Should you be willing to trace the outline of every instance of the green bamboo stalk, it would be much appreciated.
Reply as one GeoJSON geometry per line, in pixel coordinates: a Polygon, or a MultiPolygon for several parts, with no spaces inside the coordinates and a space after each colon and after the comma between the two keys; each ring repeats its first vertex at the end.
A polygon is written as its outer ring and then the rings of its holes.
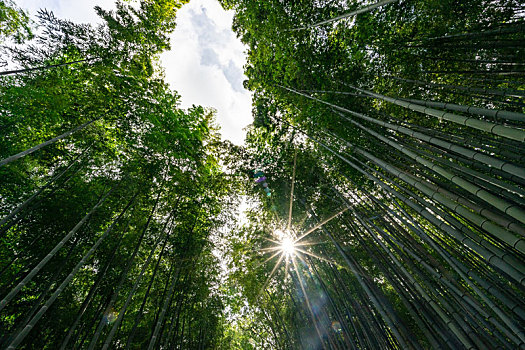
{"type": "MultiPolygon", "coordinates": [[[[518,177],[525,179],[525,168],[520,167],[510,163],[488,155],[478,151],[474,151],[438,138],[426,135],[422,133],[414,131],[408,128],[390,123],[384,122],[367,116],[363,114],[352,111],[345,108],[339,108],[352,115],[376,124],[415,138],[434,145],[459,154],[469,159],[475,160],[487,165],[501,170],[518,177]]],[[[352,120],[339,113],[338,114],[343,118],[352,122],[352,120]]]]}
{"type": "MultiPolygon", "coordinates": [[[[166,240],[169,233],[165,235],[160,234],[158,238],[156,239],[150,252],[140,271],[138,276],[135,280],[135,282],[124,303],[124,304],[119,311],[117,319],[113,325],[105,341],[104,346],[110,343],[112,339],[120,325],[130,303],[132,298],[136,291],[141,281],[145,271],[149,265],[154,254],[160,242],[164,238],[166,240]]],[[[89,350],[95,349],[98,338],[98,336],[92,340],[89,346],[89,350]]]]}
{"type": "Polygon", "coordinates": [[[74,165],[75,165],[78,160],[84,158],[87,154],[92,145],[89,145],[85,150],[72,160],[68,166],[63,170],[57,174],[53,174],[53,176],[49,179],[45,185],[39,188],[36,192],[10,212],[9,214],[0,221],[0,227],[17,215],[21,211],[25,209],[29,204],[45,190],[58,180],[74,165]]]}
{"type": "MultiPolygon", "coordinates": [[[[321,229],[334,245],[339,253],[346,263],[350,269],[354,274],[367,294],[376,306],[383,318],[389,325],[390,329],[396,334],[396,338],[405,349],[413,348],[413,346],[420,347],[416,344],[408,343],[404,340],[406,339],[397,328],[382,304],[377,297],[363,279],[360,272],[356,265],[352,262],[350,257],[343,251],[339,244],[333,238],[332,234],[328,231],[321,225],[321,229]]],[[[311,212],[315,219],[315,213],[311,212]]],[[[319,221],[317,218],[316,220],[318,223],[319,221]]]]}
{"type": "Polygon", "coordinates": [[[60,135],[42,143],[26,150],[4,159],[0,161],[0,167],[27,155],[32,153],[42,148],[55,142],[63,139],[85,128],[101,118],[96,118],[60,135]]]}
{"type": "Polygon", "coordinates": [[[423,85],[442,88],[454,91],[462,91],[471,94],[492,95],[504,97],[513,97],[520,98],[525,96],[525,92],[520,90],[506,89],[497,89],[481,88],[466,86],[461,86],[446,84],[425,82],[425,81],[410,79],[401,78],[389,75],[386,76],[395,80],[406,82],[418,85],[423,85]]]}
{"type": "MultiPolygon", "coordinates": [[[[289,88],[283,87],[285,89],[302,96],[327,105],[338,110],[366,120],[392,129],[422,140],[461,154],[469,158],[474,159],[496,168],[510,173],[523,179],[525,179],[525,169],[521,168],[509,163],[476,151],[469,150],[463,147],[449,143],[449,142],[425,135],[421,133],[413,131],[407,128],[384,122],[378,120],[336,105],[297,91],[289,88]]],[[[525,131],[523,131],[524,139],[525,141],[525,131]]]]}
{"type": "MultiPolygon", "coordinates": [[[[412,304],[404,294],[406,287],[397,286],[393,283],[394,288],[396,288],[397,292],[401,296],[404,303],[414,319],[421,325],[428,325],[419,316],[417,311],[412,304]]],[[[431,331],[436,329],[432,328],[422,327],[422,329],[425,334],[427,338],[431,343],[432,347],[438,350],[440,347],[437,341],[434,337],[431,331]]],[[[346,205],[355,216],[358,217],[358,220],[362,221],[362,219],[354,208],[350,204],[338,191],[334,189],[337,195],[343,200],[346,205]]],[[[444,341],[448,343],[451,341],[448,338],[443,336],[444,341]]],[[[348,226],[352,226],[352,223],[346,220],[348,226]]],[[[369,235],[375,240],[377,239],[373,234],[369,235]]],[[[355,198],[354,194],[351,191],[350,195],[355,198]]],[[[360,239],[360,234],[354,235],[360,239]]],[[[389,279],[394,283],[393,277],[389,279]]],[[[430,325],[434,325],[433,321],[430,325]]],[[[386,273],[386,269],[383,271],[386,273]]],[[[389,265],[383,265],[386,266],[391,266],[389,265]]],[[[362,239],[360,240],[364,243],[362,239]]]]}
{"type": "Polygon", "coordinates": [[[44,66],[15,70],[5,71],[0,72],[0,76],[4,75],[8,75],[24,73],[30,72],[38,70],[44,70],[59,67],[71,65],[77,63],[82,63],[91,61],[98,58],[87,58],[89,59],[84,59],[63,63],[59,64],[55,64],[44,66]]]}
{"type": "Polygon", "coordinates": [[[452,34],[434,37],[424,38],[418,40],[441,40],[461,38],[471,38],[476,37],[485,38],[490,35],[490,36],[494,36],[502,34],[517,33],[521,32],[524,28],[524,24],[523,22],[517,23],[512,26],[506,27],[500,27],[493,29],[484,30],[477,32],[462,33],[456,34],[452,34]]]}
{"type": "Polygon", "coordinates": [[[368,132],[372,135],[391,146],[405,154],[417,162],[440,175],[459,186],[500,210],[525,224],[525,212],[519,207],[505,200],[495,196],[487,191],[456,175],[451,173],[443,168],[430,162],[414,153],[398,143],[386,138],[354,121],[350,122],[368,132]]]}
{"type": "MultiPolygon", "coordinates": [[[[418,207],[418,205],[406,199],[401,196],[394,190],[381,182],[371,175],[363,171],[361,172],[382,187],[385,186],[385,190],[389,193],[393,194],[397,197],[401,199],[402,202],[407,204],[432,223],[434,220],[436,218],[431,215],[424,215],[425,211],[423,207],[418,207]]],[[[516,332],[517,329],[514,323],[503,313],[500,311],[497,314],[504,322],[516,332]]],[[[425,240],[435,249],[438,251],[442,250],[438,245],[434,244],[432,240],[425,234],[421,230],[422,238],[426,238],[425,240]]],[[[520,340],[509,334],[507,334],[516,344],[520,344],[520,340]]],[[[486,295],[480,295],[481,291],[475,289],[477,294],[482,298],[486,299],[486,295]]],[[[494,310],[501,310],[495,306],[495,304],[491,303],[492,309],[494,310]]],[[[465,281],[471,284],[470,280],[467,278],[465,281]]],[[[467,277],[463,276],[461,277],[464,279],[467,277]]],[[[519,331],[515,334],[518,335],[519,331]]]]}
{"type": "Polygon", "coordinates": [[[437,101],[428,101],[415,99],[401,98],[408,102],[415,103],[429,107],[434,108],[438,108],[460,112],[461,112],[488,117],[497,118],[508,120],[518,121],[525,122],[525,114],[521,113],[502,110],[492,109],[470,106],[466,106],[450,103],[445,103],[437,101]]]}
{"type": "MultiPolygon", "coordinates": [[[[437,251],[442,255],[447,262],[457,270],[456,264],[449,259],[454,259],[447,252],[437,245],[433,243],[433,242],[424,232],[419,229],[419,234],[437,251]]],[[[488,319],[498,327],[498,329],[503,329],[508,337],[513,338],[514,343],[519,343],[519,340],[512,335],[507,332],[505,328],[501,328],[501,326],[498,321],[493,318],[494,317],[489,316],[488,319]]],[[[477,275],[477,281],[483,281],[477,275]]],[[[455,261],[456,263],[460,263],[456,260],[455,261]]],[[[469,270],[473,273],[474,270],[469,270]]],[[[406,252],[405,248],[402,250],[406,252]]],[[[493,288],[495,286],[489,285],[493,288]]],[[[495,288],[494,291],[498,291],[495,288]]],[[[471,281],[466,281],[469,282],[471,281]]]]}
{"type": "MultiPolygon", "coordinates": [[[[461,327],[462,323],[447,316],[441,306],[434,301],[431,297],[412,276],[412,274],[407,271],[400,262],[380,240],[376,240],[379,246],[381,246],[395,264],[403,273],[407,278],[411,284],[425,300],[437,313],[456,336],[461,341],[463,345],[470,349],[474,347],[461,327]]],[[[367,226],[362,218],[356,216],[360,223],[367,229],[367,226]]],[[[447,304],[446,300],[441,300],[442,304],[447,304]]],[[[373,234],[370,235],[375,238],[373,234]]]]}
{"type": "Polygon", "coordinates": [[[91,287],[78,312],[75,320],[72,325],[68,329],[66,337],[64,338],[60,347],[60,350],[66,350],[68,344],[83,316],[85,312],[88,308],[91,303],[96,292],[106,273],[117,255],[116,253],[120,247],[123,238],[126,233],[130,223],[131,215],[127,223],[123,232],[120,236],[115,246],[112,250],[111,256],[99,273],[98,272],[97,278],[91,287]]]}
{"type": "MultiPolygon", "coordinates": [[[[120,275],[120,278],[115,289],[111,291],[110,297],[107,304],[106,309],[112,308],[115,302],[127,276],[133,264],[152,221],[154,215],[157,209],[162,191],[162,187],[160,187],[155,200],[155,203],[142,230],[141,234],[130,257],[128,258],[120,275]]],[[[94,334],[89,345],[90,349],[91,350],[95,347],[104,326],[104,320],[100,319],[94,334]]],[[[171,219],[174,214],[173,210],[165,221],[161,231],[164,232],[171,219]]],[[[176,203],[180,200],[180,196],[179,196],[176,203]]],[[[166,181],[164,178],[162,184],[166,181]]],[[[162,234],[158,237],[161,238],[162,234]]]]}
{"type": "MultiPolygon", "coordinates": [[[[394,238],[391,233],[396,231],[392,229],[382,230],[376,227],[377,232],[381,234],[384,239],[389,242],[392,247],[400,246],[401,250],[397,249],[398,254],[403,255],[403,254],[408,254],[420,264],[421,264],[433,275],[438,273],[432,268],[421,258],[412,252],[410,248],[394,238]],[[394,245],[389,241],[394,240],[394,245]]],[[[463,288],[461,292],[457,289],[460,288],[459,284],[453,285],[448,280],[443,280],[447,285],[447,287],[454,291],[460,298],[466,301],[478,310],[487,320],[489,317],[475,300],[470,297],[466,300],[464,296],[469,295],[463,288]]],[[[392,224],[402,229],[393,218],[393,212],[390,208],[386,207],[378,200],[374,197],[366,196],[370,199],[384,210],[385,214],[390,216],[392,224]]],[[[512,303],[511,311],[516,306],[516,303],[512,303]]],[[[437,264],[435,265],[440,270],[442,270],[441,265],[437,264]]],[[[443,279],[443,271],[440,275],[439,279],[443,279]]],[[[351,196],[355,197],[354,192],[350,192],[351,196]]],[[[429,255],[425,255],[425,259],[428,259],[429,255]]],[[[398,218],[400,216],[394,215],[398,218]]],[[[447,276],[451,277],[448,273],[447,276]]],[[[360,202],[364,204],[364,201],[360,202]]],[[[385,222],[387,221],[383,220],[381,221],[385,222]]],[[[452,278],[451,281],[455,281],[452,278]]]]}
{"type": "Polygon", "coordinates": [[[373,92],[348,85],[350,87],[356,90],[369,95],[372,97],[386,101],[414,111],[438,118],[439,120],[443,119],[454,123],[467,126],[496,135],[525,143],[525,131],[520,129],[513,128],[484,121],[477,119],[450,113],[416,104],[379,94],[373,92]]]}
{"type": "MultiPolygon", "coordinates": [[[[522,205],[525,205],[524,193],[522,189],[513,185],[480,172],[447,160],[445,158],[450,158],[481,170],[485,170],[495,175],[505,177],[508,173],[501,172],[494,168],[486,168],[479,163],[473,162],[450,153],[442,154],[443,158],[441,158],[427,152],[423,154],[417,147],[417,145],[408,146],[408,148],[414,152],[429,158],[433,161],[453,169],[457,173],[465,174],[471,176],[471,181],[477,184],[482,183],[482,187],[487,188],[491,191],[522,205]]],[[[518,183],[521,183],[520,178],[513,176],[505,178],[510,181],[514,180],[518,183]]],[[[440,150],[429,145],[429,150],[439,154],[440,150]]]]}
{"type": "MultiPolygon", "coordinates": [[[[469,269],[447,252],[439,247],[434,242],[429,236],[425,234],[421,227],[417,227],[418,223],[414,222],[411,224],[402,217],[400,218],[403,222],[421,237],[442,256],[444,260],[448,262],[450,266],[454,268],[455,270],[459,268],[467,275],[472,278],[507,307],[522,319],[525,319],[525,311],[519,302],[519,298],[515,297],[509,297],[504,293],[502,289],[498,289],[495,283],[491,283],[487,282],[478,274],[479,270],[469,269]]],[[[395,189],[390,191],[403,202],[405,200],[395,189]]],[[[410,216],[395,202],[393,202],[398,209],[407,217],[410,216]]],[[[504,290],[508,293],[508,287],[504,290]]],[[[386,208],[387,211],[392,209],[386,208]]]]}
{"type": "Polygon", "coordinates": [[[44,314],[51,306],[61,293],[66,287],[80,269],[91,256],[113,229],[116,224],[131,206],[139,193],[136,193],[130,200],[126,206],[112,222],[110,226],[106,230],[99,238],[96,242],[82,258],[77,264],[52,295],[23,329],[18,333],[7,348],[9,350],[15,349],[25,338],[44,314]]]}
{"type": "Polygon", "coordinates": [[[45,265],[80,228],[91,216],[105,201],[109,195],[113,192],[116,187],[115,185],[114,187],[104,194],[91,210],[85,215],[65,237],[42,259],[24,278],[17,286],[10,291],[4,299],[0,301],[0,310],[2,310],[18,293],[45,265]]]}
{"type": "MultiPolygon", "coordinates": [[[[504,228],[525,237],[525,228],[513,222],[498,214],[478,205],[463,197],[449,191],[441,187],[427,181],[421,180],[425,186],[436,192],[438,192],[442,194],[456,202],[467,207],[471,210],[478,214],[487,218],[493,221],[504,228]]],[[[409,176],[414,180],[419,181],[415,176],[405,171],[404,173],[409,176]]]]}
{"type": "MultiPolygon", "coordinates": [[[[172,300],[174,288],[177,281],[180,270],[180,267],[177,269],[175,274],[176,278],[172,277],[172,281],[169,288],[169,291],[164,301],[161,312],[158,318],[158,320],[155,326],[153,334],[151,338],[148,346],[148,350],[153,349],[157,341],[157,338],[159,334],[160,328],[162,326],[166,312],[168,307],[168,303],[172,300]]],[[[107,349],[106,346],[103,350],[107,349]]]]}
{"type": "MultiPolygon", "coordinates": [[[[511,246],[516,245],[520,248],[513,247],[519,251],[525,253],[525,240],[516,237],[505,230],[491,223],[485,218],[473,213],[451,200],[425,186],[424,182],[416,177],[412,176],[408,176],[395,167],[388,164],[367,152],[359,149],[358,152],[398,178],[404,181],[419,190],[430,198],[435,200],[440,203],[466,218],[478,226],[486,230],[498,238],[506,242],[511,246]]],[[[525,264],[510,255],[504,255],[512,266],[525,276],[525,264]]],[[[486,241],[480,239],[477,243],[481,245],[486,241]]],[[[491,246],[486,248],[491,250],[496,248],[491,246]]]]}
{"type": "MultiPolygon", "coordinates": [[[[467,246],[471,249],[479,254],[488,262],[501,269],[520,284],[525,286],[525,276],[506,263],[502,258],[480,246],[469,238],[465,237],[452,227],[442,222],[440,223],[436,217],[429,212],[423,207],[409,201],[405,203],[414,209],[418,214],[422,216],[438,228],[448,233],[459,241],[467,246]]],[[[308,136],[308,137],[316,142],[340,159],[382,187],[384,184],[373,177],[368,173],[364,171],[346,158],[342,156],[323,143],[308,136]]],[[[394,191],[391,188],[390,191],[394,191]]]]}
{"type": "Polygon", "coordinates": [[[313,28],[336,21],[354,16],[363,13],[368,12],[376,8],[386,5],[390,3],[400,1],[398,0],[383,0],[376,3],[357,10],[352,11],[330,19],[315,23],[314,24],[297,28],[291,29],[292,31],[296,31],[313,28]]]}
{"type": "MultiPolygon", "coordinates": [[[[521,155],[521,147],[515,147],[507,142],[503,143],[498,140],[486,138],[479,138],[474,135],[464,136],[453,135],[420,126],[405,122],[401,122],[404,125],[412,129],[434,136],[446,139],[449,139],[456,144],[462,144],[470,147],[484,150],[487,153],[496,153],[503,158],[511,160],[520,164],[525,164],[525,155],[521,155]]],[[[390,118],[396,122],[400,122],[391,117],[390,118]]]]}

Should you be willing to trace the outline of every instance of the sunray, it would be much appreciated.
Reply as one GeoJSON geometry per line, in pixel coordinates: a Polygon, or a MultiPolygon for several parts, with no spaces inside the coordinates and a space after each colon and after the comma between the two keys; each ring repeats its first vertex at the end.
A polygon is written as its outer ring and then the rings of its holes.
{"type": "Polygon", "coordinates": [[[312,322],[313,322],[321,343],[323,338],[319,329],[317,325],[316,318],[313,312],[310,301],[307,294],[303,284],[301,276],[299,275],[299,271],[297,267],[297,265],[294,258],[292,258],[292,262],[294,266],[299,282],[302,291],[309,310],[310,314],[312,318],[312,322]]]}
{"type": "Polygon", "coordinates": [[[289,261],[289,259],[285,259],[285,274],[284,279],[285,281],[288,275],[289,261]]]}
{"type": "Polygon", "coordinates": [[[307,214],[306,216],[305,214],[304,216],[300,221],[298,224],[298,227],[302,227],[308,218],[307,214]]]}
{"type": "Polygon", "coordinates": [[[317,245],[330,243],[325,241],[326,242],[294,242],[294,246],[312,246],[317,245]]]}
{"type": "MultiPolygon", "coordinates": [[[[274,210],[272,210],[273,215],[275,223],[276,222],[280,221],[279,220],[279,217],[276,211],[274,210]]],[[[271,201],[273,205],[274,201],[274,200],[272,199],[271,201]]]]}
{"type": "Polygon", "coordinates": [[[278,241],[273,240],[265,237],[264,239],[270,242],[280,245],[280,242],[278,241]]]}
{"type": "Polygon", "coordinates": [[[258,254],[256,254],[260,252],[259,249],[254,249],[252,250],[251,250],[247,252],[246,253],[247,256],[251,257],[256,256],[261,256],[258,254]]]}
{"type": "Polygon", "coordinates": [[[290,231],[292,216],[293,203],[295,179],[296,167],[297,149],[295,149],[294,156],[294,161],[292,178],[291,187],[290,197],[289,210],[288,220],[287,227],[287,231],[290,231]]]}
{"type": "Polygon", "coordinates": [[[266,289],[266,287],[271,279],[273,275],[279,266],[284,257],[284,253],[283,255],[282,253],[279,259],[276,263],[270,274],[264,284],[262,288],[260,293],[266,289]]]}
{"type": "Polygon", "coordinates": [[[320,223],[307,231],[294,242],[296,242],[300,241],[302,239],[322,226],[341,214],[347,210],[348,210],[348,208],[344,208],[344,209],[325,220],[320,223]]]}
{"type": "Polygon", "coordinates": [[[332,264],[335,265],[339,266],[340,265],[336,262],[331,260],[309,252],[298,248],[295,248],[295,250],[300,252],[304,254],[324,261],[332,264]]]}
{"type": "Polygon", "coordinates": [[[310,266],[304,258],[299,254],[295,255],[297,256],[299,260],[300,260],[310,268],[310,266]]]}
{"type": "Polygon", "coordinates": [[[256,249],[256,251],[263,252],[265,252],[278,250],[282,249],[278,246],[273,246],[275,247],[272,247],[256,249]]]}
{"type": "MultiPolygon", "coordinates": [[[[303,284],[301,276],[299,275],[299,271],[295,258],[292,258],[292,263],[295,271],[297,275],[297,278],[298,280],[302,291],[308,306],[310,306],[310,302],[303,284]]],[[[311,309],[310,310],[311,312],[311,309]]]]}
{"type": "Polygon", "coordinates": [[[266,263],[272,259],[276,256],[282,252],[278,251],[276,253],[271,256],[263,262],[262,261],[261,265],[266,263]]]}

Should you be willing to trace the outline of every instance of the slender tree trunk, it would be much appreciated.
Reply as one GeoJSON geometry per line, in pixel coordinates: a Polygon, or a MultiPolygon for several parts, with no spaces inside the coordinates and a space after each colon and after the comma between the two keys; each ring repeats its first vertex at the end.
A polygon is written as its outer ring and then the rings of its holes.
{"type": "Polygon", "coordinates": [[[10,220],[22,210],[23,210],[37,197],[46,189],[59,179],[75,164],[76,164],[77,160],[84,158],[87,154],[92,145],[90,145],[80,154],[74,159],[70,163],[64,170],[59,173],[55,175],[43,186],[36,192],[10,212],[7,216],[0,221],[0,227],[4,225],[6,222],[10,220]]]}
{"type": "Polygon", "coordinates": [[[115,186],[105,194],[102,197],[98,202],[77,224],[46,256],[46,257],[39,262],[32,270],[16,287],[11,290],[8,294],[0,303],[0,310],[2,310],[8,302],[12,300],[16,295],[43,267],[62,247],[80,228],[91,216],[105,201],[109,195],[113,192],[116,187],[115,186]]]}
{"type": "Polygon", "coordinates": [[[69,136],[74,133],[75,133],[85,128],[101,118],[101,117],[94,119],[83,124],[54,138],[51,139],[31,148],[4,159],[0,161],[0,167],[34,152],[48,145],[52,144],[69,136]]]}
{"type": "MultiPolygon", "coordinates": [[[[120,278],[116,288],[113,292],[107,308],[108,309],[112,308],[112,307],[115,302],[119,292],[135,259],[140,247],[147,232],[150,226],[151,221],[159,203],[160,197],[162,191],[162,187],[160,187],[155,202],[147,221],[142,230],[141,234],[132,254],[127,260],[120,278]]],[[[103,318],[98,323],[98,325],[90,343],[89,347],[95,347],[101,332],[104,325],[103,318]]],[[[171,215],[166,221],[162,230],[163,232],[169,222],[171,217],[171,215]]],[[[162,235],[158,236],[162,238],[162,235]]]]}
{"type": "Polygon", "coordinates": [[[31,68],[27,68],[23,69],[6,71],[0,72],[0,76],[4,75],[8,75],[24,73],[40,70],[44,70],[59,67],[66,66],[78,63],[82,63],[92,61],[98,58],[87,58],[89,59],[85,59],[68,62],[60,64],[56,64],[50,65],[31,68]]]}
{"type": "Polygon", "coordinates": [[[138,325],[142,316],[145,305],[149,296],[150,291],[157,274],[158,268],[163,257],[168,240],[165,241],[161,249],[161,253],[160,253],[149,283],[138,312],[137,313],[134,321],[133,326],[129,334],[126,344],[126,349],[129,349],[133,340],[138,325]]]}
{"type": "Polygon", "coordinates": [[[91,303],[96,292],[106,273],[117,255],[117,252],[119,248],[125,233],[129,225],[130,220],[129,219],[124,232],[120,236],[113,250],[111,256],[101,271],[98,275],[96,281],[91,287],[79,310],[77,317],[72,325],[69,329],[68,332],[61,345],[60,350],[66,350],[68,344],[83,316],[85,312],[91,303]]]}
{"type": "Polygon", "coordinates": [[[395,80],[406,82],[418,85],[424,85],[441,88],[453,91],[461,91],[470,94],[492,95],[506,97],[515,97],[520,98],[525,96],[525,92],[519,90],[507,89],[494,89],[480,88],[465,86],[458,86],[446,84],[442,84],[426,82],[420,80],[406,79],[393,76],[386,76],[395,80]]]}
{"type": "Polygon", "coordinates": [[[171,278],[172,280],[169,289],[168,293],[164,301],[161,312],[158,318],[153,334],[151,338],[148,346],[148,350],[153,349],[157,341],[157,338],[159,334],[160,329],[163,323],[166,312],[169,304],[172,299],[175,286],[178,279],[179,274],[180,270],[180,267],[176,269],[175,276],[171,278]]]}
{"type": "MultiPolygon", "coordinates": [[[[116,320],[107,336],[103,346],[104,349],[107,349],[116,333],[121,323],[129,305],[141,281],[145,271],[149,265],[154,254],[162,238],[167,240],[172,229],[171,227],[165,235],[161,234],[159,236],[154,243],[152,248],[146,260],[143,265],[141,270],[136,278],[132,288],[118,314],[117,320],[116,320]]],[[[89,346],[88,350],[93,350],[96,346],[98,338],[102,329],[99,325],[99,329],[93,338],[89,346]]],[[[166,225],[171,221],[173,217],[171,215],[167,220],[164,228],[162,232],[166,229],[166,225]]]]}
{"type": "Polygon", "coordinates": [[[43,315],[51,306],[65,288],[80,269],[102,242],[109,234],[117,223],[134,202],[138,194],[137,192],[130,200],[126,206],[117,217],[96,242],[77,264],[69,275],[64,280],[42,307],[20,333],[18,333],[7,349],[15,349],[23,340],[43,315]]]}
{"type": "MultiPolygon", "coordinates": [[[[395,334],[397,339],[403,347],[408,349],[419,348],[419,345],[414,344],[409,340],[409,344],[406,339],[410,339],[410,337],[402,336],[400,330],[397,329],[397,325],[401,327],[401,324],[397,322],[393,322],[389,315],[396,316],[387,312],[382,304],[361,276],[361,274],[354,263],[350,259],[346,253],[345,254],[339,244],[334,239],[330,233],[323,227],[321,227],[326,236],[328,236],[336,248],[338,252],[344,260],[352,272],[354,273],[363,289],[364,289],[380,313],[384,320],[388,323],[390,328],[395,334]]],[[[402,332],[406,334],[406,330],[403,329],[402,332]]],[[[312,211],[311,213],[315,218],[315,215],[312,211]]]]}
{"type": "Polygon", "coordinates": [[[306,26],[292,29],[294,31],[314,28],[319,26],[343,19],[347,18],[352,17],[359,14],[368,12],[379,7],[395,2],[400,0],[383,0],[376,3],[357,10],[352,11],[336,17],[323,21],[315,23],[311,25],[306,26]]]}
{"type": "Polygon", "coordinates": [[[403,98],[405,101],[422,105],[426,106],[424,107],[438,108],[471,114],[494,118],[498,118],[508,120],[525,122],[525,114],[521,113],[502,110],[492,109],[470,106],[466,106],[450,103],[446,103],[435,101],[426,101],[422,100],[414,99],[403,98]]]}

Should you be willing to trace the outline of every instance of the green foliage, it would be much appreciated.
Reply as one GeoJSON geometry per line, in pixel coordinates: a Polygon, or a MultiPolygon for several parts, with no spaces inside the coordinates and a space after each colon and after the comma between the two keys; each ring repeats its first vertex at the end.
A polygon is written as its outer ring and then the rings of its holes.
{"type": "MultiPolygon", "coordinates": [[[[522,144],[499,137],[406,108],[353,88],[359,88],[398,99],[409,98],[422,105],[427,100],[523,113],[523,81],[520,69],[523,59],[523,5],[516,1],[397,1],[343,20],[318,26],[314,24],[364,7],[363,1],[265,1],[237,0],[221,2],[223,7],[235,10],[233,28],[248,48],[245,87],[253,91],[253,125],[249,128],[245,151],[249,158],[241,164],[243,170],[262,169],[274,191],[269,199],[257,184],[246,184],[247,191],[259,200],[238,238],[232,239],[233,275],[250,312],[237,322],[256,322],[255,331],[266,332],[276,348],[385,348],[436,347],[451,339],[450,348],[478,346],[481,338],[493,345],[494,333],[478,326],[489,321],[479,313],[499,314],[505,334],[520,332],[510,322],[518,322],[516,313],[501,311],[505,302],[501,299],[482,310],[469,310],[460,294],[454,294],[450,288],[465,289],[474,296],[468,300],[486,305],[492,293],[479,290],[473,284],[501,280],[519,289],[521,274],[511,275],[497,272],[503,265],[490,264],[495,270],[480,272],[478,263],[489,264],[488,248],[522,261],[523,256],[510,248],[521,233],[509,231],[511,245],[499,246],[499,235],[466,219],[471,214],[457,211],[460,204],[484,217],[476,220],[496,220],[483,215],[483,210],[493,210],[496,216],[504,213],[475,191],[483,190],[505,198],[509,206],[524,202],[489,184],[497,178],[522,193],[523,180],[498,171],[496,175],[488,161],[483,166],[477,157],[489,156],[523,167],[522,144]],[[308,259],[308,268],[299,268],[291,284],[284,283],[284,263],[277,267],[268,289],[282,303],[289,314],[302,313],[301,318],[291,318],[267,317],[257,318],[258,310],[272,310],[268,300],[260,297],[260,291],[278,258],[259,263],[272,255],[264,252],[272,245],[260,237],[273,239],[272,230],[287,226],[293,170],[296,170],[292,222],[296,235],[328,217],[348,206],[349,210],[309,236],[308,242],[321,243],[306,250],[331,262],[327,264],[316,258],[308,259]],[[320,310],[308,311],[307,296],[315,300],[329,299],[320,310]],[[463,276],[459,270],[468,266],[480,273],[480,279],[463,276]],[[470,320],[454,318],[455,313],[473,312],[470,320]],[[473,187],[454,180],[458,177],[477,184],[473,187]],[[337,321],[344,328],[337,332],[329,323],[337,321]],[[476,335],[468,339],[460,333],[469,330],[476,335]],[[456,202],[446,202],[435,191],[456,202]],[[478,243],[466,243],[466,236],[478,243]],[[458,322],[453,326],[442,326],[450,322],[458,322]],[[472,151],[480,152],[471,159],[472,151]],[[433,337],[437,329],[442,335],[433,337]]],[[[521,128],[521,123],[476,114],[466,108],[457,114],[511,128],[521,128]]],[[[272,346],[252,335],[258,347],[272,346]]],[[[513,225],[522,225],[523,220],[514,215],[513,225]]],[[[501,342],[513,343],[509,337],[501,342]]]]}
{"type": "Polygon", "coordinates": [[[39,18],[43,31],[37,43],[12,48],[10,59],[25,67],[43,66],[85,59],[90,60],[1,78],[2,132],[0,158],[5,158],[48,140],[93,119],[92,124],[65,138],[1,167],[1,218],[14,213],[2,226],[2,239],[0,245],[2,298],[75,227],[88,212],[92,211],[88,219],[41,268],[1,311],[0,333],[3,348],[16,341],[29,321],[34,329],[19,340],[22,348],[54,348],[119,343],[137,349],[150,346],[152,330],[158,328],[155,346],[217,348],[223,336],[223,305],[218,289],[221,272],[212,248],[221,227],[230,220],[232,184],[224,173],[217,155],[225,152],[227,146],[221,143],[215,127],[213,113],[199,106],[184,110],[179,108],[179,95],[168,87],[155,64],[159,53],[169,48],[169,34],[173,29],[176,10],[185,2],[142,1],[137,8],[119,2],[115,13],[97,9],[105,23],[97,28],[58,19],[51,13],[40,11],[39,18]],[[38,321],[33,316],[57,292],[57,298],[38,321]],[[73,277],[63,290],[56,289],[71,272],[73,277]],[[110,329],[118,322],[120,331],[111,339],[110,329]],[[73,268],[84,257],[85,261],[75,274],[73,268]],[[159,319],[163,305],[168,305],[163,319],[159,319]],[[20,212],[12,211],[27,200],[20,212]],[[100,207],[93,211],[94,205],[102,200],[100,207]]]}
{"type": "Polygon", "coordinates": [[[2,0],[0,3],[0,40],[4,41],[7,39],[12,39],[17,43],[21,43],[32,38],[33,37],[31,23],[27,14],[19,8],[10,0],[2,0]]]}
{"type": "MultiPolygon", "coordinates": [[[[97,27],[72,23],[43,10],[37,15],[42,32],[35,40],[5,48],[6,58],[26,70],[0,79],[0,159],[11,159],[0,170],[0,347],[45,348],[317,349],[322,348],[514,348],[523,344],[524,227],[522,212],[525,179],[522,141],[506,138],[502,130],[521,130],[523,106],[523,6],[517,1],[397,1],[343,20],[320,25],[316,23],[363,8],[363,2],[223,0],[222,6],[235,11],[233,27],[248,50],[245,87],[253,91],[253,120],[243,148],[219,140],[213,110],[197,106],[184,110],[179,107],[180,96],[165,83],[157,55],[171,47],[169,36],[175,27],[176,11],[188,1],[143,0],[133,5],[118,0],[114,12],[96,8],[104,23],[97,27]],[[285,253],[279,231],[298,239],[295,253],[285,253]],[[252,176],[261,170],[267,179],[257,184],[252,176]],[[442,102],[437,112],[424,107],[436,101],[442,102]],[[30,149],[62,135],[67,135],[34,151],[30,149]],[[248,207],[243,216],[237,213],[241,202],[248,207]]],[[[0,2],[0,37],[29,38],[29,20],[10,2],[0,2]]]]}

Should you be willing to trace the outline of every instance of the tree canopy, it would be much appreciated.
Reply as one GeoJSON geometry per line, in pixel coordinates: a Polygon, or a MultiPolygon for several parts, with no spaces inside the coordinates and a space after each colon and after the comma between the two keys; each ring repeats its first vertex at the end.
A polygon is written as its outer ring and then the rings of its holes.
{"type": "Polygon", "coordinates": [[[157,55],[177,45],[168,39],[176,24],[176,12],[189,1],[143,0],[131,3],[118,0],[114,11],[95,8],[103,23],[97,26],[73,23],[42,9],[36,18],[40,29],[33,34],[28,16],[9,1],[0,3],[0,38],[12,41],[2,47],[2,59],[18,68],[0,73],[0,349],[513,349],[525,347],[525,58],[523,4],[515,0],[494,1],[482,0],[287,1],[221,0],[223,8],[235,11],[233,29],[247,48],[244,86],[253,92],[252,121],[243,147],[221,140],[213,110],[198,106],[183,110],[178,93],[166,83],[157,55]]]}

